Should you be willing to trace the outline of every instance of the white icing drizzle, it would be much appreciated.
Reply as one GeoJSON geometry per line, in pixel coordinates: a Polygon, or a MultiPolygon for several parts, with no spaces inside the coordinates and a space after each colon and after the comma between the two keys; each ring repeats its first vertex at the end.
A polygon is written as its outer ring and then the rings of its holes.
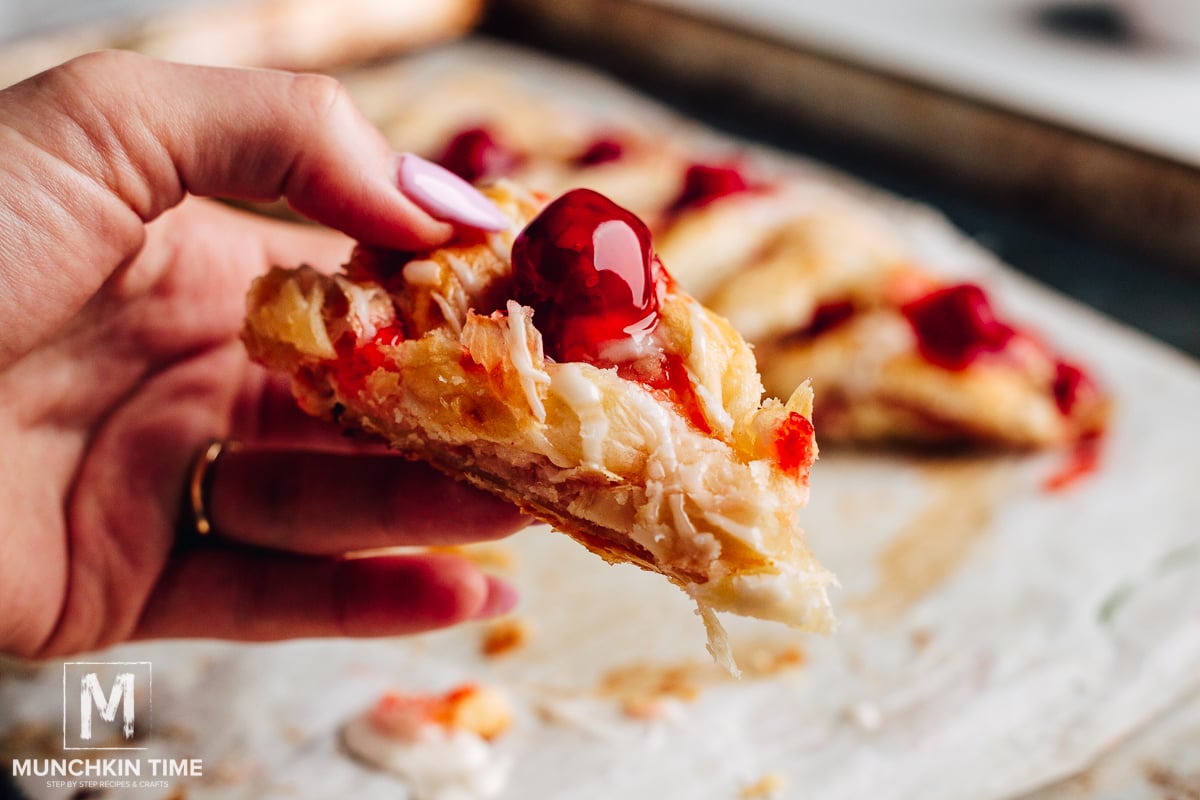
{"type": "Polygon", "coordinates": [[[455,336],[461,336],[462,330],[462,322],[459,318],[457,311],[446,297],[438,291],[432,291],[431,298],[440,309],[444,319],[451,328],[455,336]]]}
{"type": "Polygon", "coordinates": [[[714,526],[756,547],[761,547],[762,543],[761,532],[758,527],[744,525],[714,511],[704,511],[703,518],[714,526]]]}
{"type": "Polygon", "coordinates": [[[604,470],[603,444],[608,432],[608,420],[602,404],[602,396],[598,386],[586,377],[580,364],[565,363],[558,366],[551,378],[550,389],[569,406],[579,419],[581,444],[585,466],[604,470]]]}
{"type": "Polygon", "coordinates": [[[347,314],[351,325],[360,339],[371,339],[377,334],[377,327],[371,313],[371,302],[373,291],[346,280],[340,276],[336,276],[335,280],[339,288],[347,298],[349,305],[347,314]]]}
{"type": "Polygon", "coordinates": [[[508,318],[504,336],[511,360],[518,373],[522,388],[532,413],[538,422],[545,422],[546,412],[538,390],[538,384],[549,384],[551,380],[547,373],[534,367],[530,352],[526,326],[532,311],[511,298],[507,303],[508,318]]]}
{"type": "Polygon", "coordinates": [[[669,506],[672,515],[673,523],[676,530],[683,533],[690,538],[697,535],[697,530],[694,524],[684,508],[684,495],[677,493],[673,493],[667,497],[669,506]]]}
{"type": "Polygon", "coordinates": [[[661,481],[665,476],[675,472],[678,466],[674,440],[671,431],[670,412],[659,402],[645,391],[640,389],[630,392],[630,398],[638,410],[637,420],[646,438],[647,449],[651,454],[651,459],[648,465],[648,474],[652,479],[661,481]]]}
{"type": "Polygon", "coordinates": [[[702,380],[707,376],[706,352],[708,345],[708,334],[707,329],[711,322],[700,305],[690,301],[687,305],[691,327],[691,345],[686,366],[689,379],[693,386],[705,417],[724,437],[730,436],[733,428],[733,419],[724,407],[723,388],[719,380],[709,381],[702,380]]]}
{"type": "Polygon", "coordinates": [[[721,402],[710,390],[707,386],[697,381],[696,377],[690,368],[687,371],[690,378],[707,420],[726,438],[730,437],[733,427],[733,420],[730,414],[726,411],[721,402]]]}
{"type": "Polygon", "coordinates": [[[437,262],[427,259],[410,261],[403,267],[403,277],[406,282],[413,285],[436,286],[441,283],[441,267],[437,262]]]}
{"type": "Polygon", "coordinates": [[[445,253],[446,263],[466,292],[471,295],[477,292],[483,283],[484,275],[479,274],[461,257],[452,253],[445,253]]]}

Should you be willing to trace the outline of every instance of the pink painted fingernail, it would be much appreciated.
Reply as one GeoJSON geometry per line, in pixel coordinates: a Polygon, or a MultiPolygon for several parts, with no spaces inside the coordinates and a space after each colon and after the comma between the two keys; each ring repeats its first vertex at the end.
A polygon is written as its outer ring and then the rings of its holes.
{"type": "Polygon", "coordinates": [[[496,205],[463,179],[443,167],[410,153],[401,155],[398,172],[398,181],[400,189],[421,208],[437,219],[461,225],[489,231],[497,231],[507,229],[511,223],[496,205]]]}
{"type": "Polygon", "coordinates": [[[515,607],[519,598],[516,589],[506,582],[490,575],[486,576],[488,585],[488,594],[483,605],[474,616],[475,619],[486,619],[507,613],[515,607]]]}

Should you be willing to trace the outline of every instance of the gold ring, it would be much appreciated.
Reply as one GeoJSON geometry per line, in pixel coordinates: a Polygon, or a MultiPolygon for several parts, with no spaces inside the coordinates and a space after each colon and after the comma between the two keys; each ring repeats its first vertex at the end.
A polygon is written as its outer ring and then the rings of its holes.
{"type": "Polygon", "coordinates": [[[241,446],[237,441],[213,439],[199,450],[191,465],[187,487],[187,506],[190,510],[191,530],[185,530],[185,534],[194,537],[207,537],[213,532],[213,526],[207,508],[207,504],[212,482],[212,468],[225,451],[235,451],[241,446]]]}

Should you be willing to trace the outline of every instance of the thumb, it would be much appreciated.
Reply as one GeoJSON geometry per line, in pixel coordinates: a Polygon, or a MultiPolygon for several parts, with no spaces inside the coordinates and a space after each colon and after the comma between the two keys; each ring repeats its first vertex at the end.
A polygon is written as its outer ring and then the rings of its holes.
{"type": "Polygon", "coordinates": [[[452,236],[451,222],[496,230],[505,224],[498,211],[465,182],[411,156],[404,172],[417,174],[404,191],[399,184],[400,160],[380,133],[361,114],[339,82],[326,76],[265,70],[205,67],[168,63],[120,50],[84,55],[6,91],[0,120],[110,192],[145,223],[180,201],[185,193],[253,200],[284,198],[299,212],[368,243],[411,251],[440,244],[452,236]]]}

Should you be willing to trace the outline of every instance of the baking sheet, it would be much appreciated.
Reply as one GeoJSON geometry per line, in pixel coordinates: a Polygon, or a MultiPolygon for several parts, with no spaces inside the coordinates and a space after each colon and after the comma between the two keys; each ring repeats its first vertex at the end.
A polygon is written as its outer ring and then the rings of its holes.
{"type": "MultiPolygon", "coordinates": [[[[809,638],[769,624],[728,618],[735,649],[749,675],[739,683],[724,677],[706,658],[703,629],[683,594],[633,567],[610,567],[545,528],[529,529],[504,545],[524,597],[519,613],[534,631],[529,644],[500,659],[480,655],[480,625],[407,639],[243,645],[165,642],[124,645],[100,658],[154,663],[154,728],[145,753],[204,759],[205,777],[177,784],[190,797],[404,797],[403,783],[348,759],[338,748],[338,727],[388,689],[443,690],[463,680],[481,680],[510,693],[518,720],[499,745],[516,759],[508,798],[735,797],[768,775],[781,781],[780,797],[1002,798],[1069,776],[1186,696],[1200,678],[1200,496],[1192,488],[1200,469],[1200,372],[1194,362],[1034,284],[997,263],[927,209],[912,207],[819,169],[788,163],[859,197],[895,222],[924,262],[985,281],[1001,307],[1089,365],[1116,398],[1116,412],[1098,473],[1059,492],[1043,488],[1066,454],[929,457],[825,451],[812,476],[812,502],[802,515],[814,553],[842,579],[834,600],[842,627],[832,639],[809,638]],[[642,694],[663,701],[657,718],[636,719],[623,712],[642,694]]],[[[482,70],[568,97],[613,119],[658,112],[598,79],[516,51],[469,44],[427,56],[412,66],[426,83],[460,68],[482,70]]],[[[57,661],[36,672],[7,672],[0,684],[0,754],[11,757],[57,756],[54,734],[61,730],[62,674],[57,661]]],[[[20,784],[32,797],[69,797],[35,778],[20,784]]]]}

